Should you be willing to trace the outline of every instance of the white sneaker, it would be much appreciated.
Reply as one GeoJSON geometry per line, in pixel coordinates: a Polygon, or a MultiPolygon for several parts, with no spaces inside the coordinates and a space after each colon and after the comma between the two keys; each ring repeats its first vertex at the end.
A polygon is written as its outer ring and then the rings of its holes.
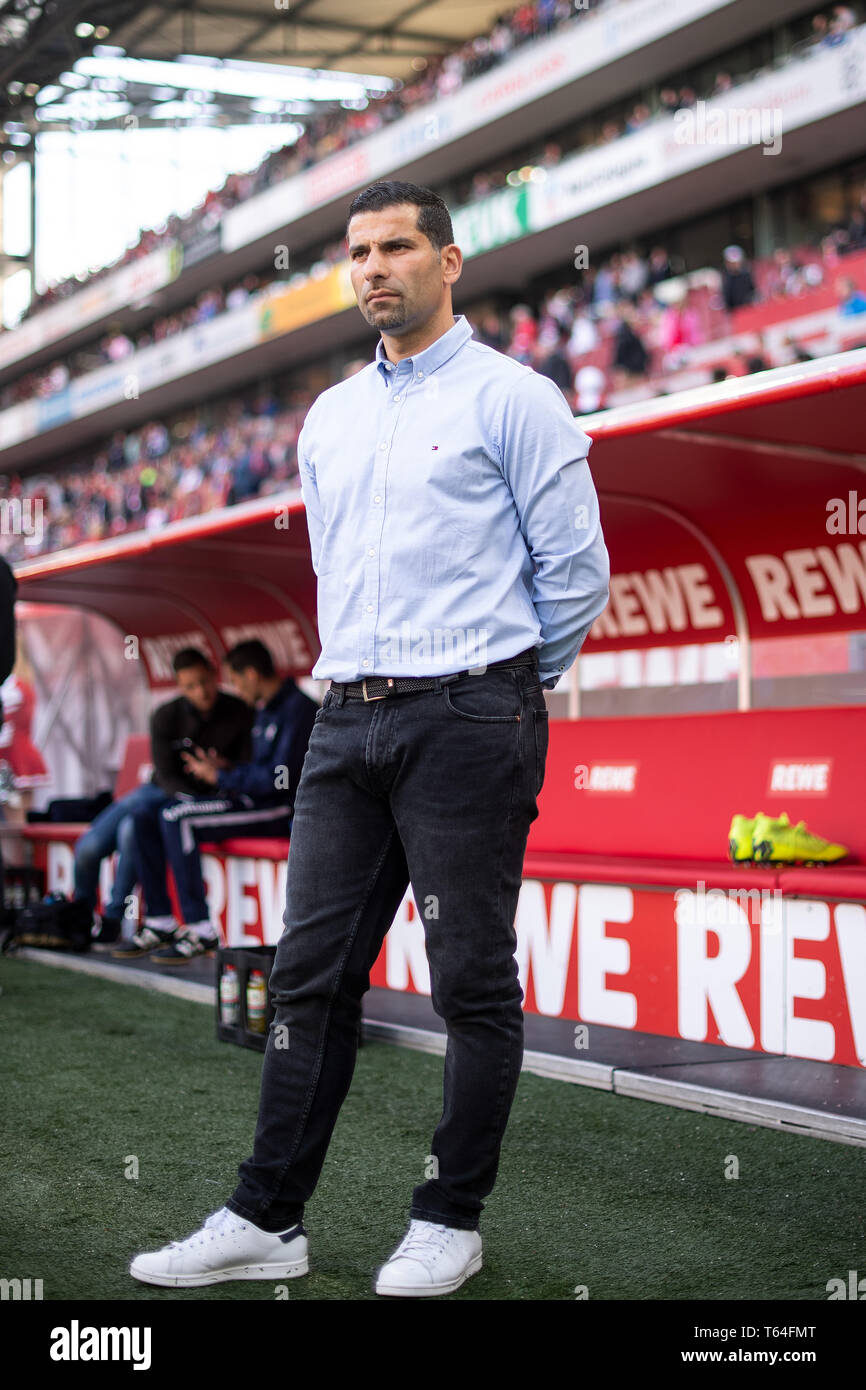
{"type": "Polygon", "coordinates": [[[308,1239],[300,1222],[284,1233],[267,1233],[224,1207],[206,1219],[203,1228],[181,1242],[173,1242],[156,1252],[139,1254],[130,1262],[129,1273],[139,1281],[170,1287],[193,1287],[231,1280],[282,1279],[297,1277],[308,1273],[308,1239]]]}
{"type": "Polygon", "coordinates": [[[478,1231],[468,1231],[413,1218],[410,1222],[408,1233],[389,1260],[379,1271],[375,1292],[382,1295],[418,1297],[452,1293],[482,1267],[482,1240],[478,1231]]]}

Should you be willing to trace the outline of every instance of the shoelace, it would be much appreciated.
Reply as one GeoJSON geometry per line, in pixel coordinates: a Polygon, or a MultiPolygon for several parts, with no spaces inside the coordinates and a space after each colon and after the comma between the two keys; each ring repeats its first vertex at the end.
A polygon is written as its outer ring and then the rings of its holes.
{"type": "Polygon", "coordinates": [[[414,1251],[423,1254],[429,1254],[431,1250],[444,1251],[453,1238],[454,1233],[452,1228],[440,1228],[432,1226],[425,1229],[416,1226],[410,1229],[401,1246],[398,1254],[402,1256],[411,1255],[414,1251]]]}
{"type": "Polygon", "coordinates": [[[191,1250],[210,1241],[216,1240],[218,1236],[233,1234],[241,1230],[241,1225],[231,1213],[224,1209],[211,1215],[204,1223],[203,1228],[182,1241],[170,1243],[168,1248],[177,1251],[191,1250]]]}

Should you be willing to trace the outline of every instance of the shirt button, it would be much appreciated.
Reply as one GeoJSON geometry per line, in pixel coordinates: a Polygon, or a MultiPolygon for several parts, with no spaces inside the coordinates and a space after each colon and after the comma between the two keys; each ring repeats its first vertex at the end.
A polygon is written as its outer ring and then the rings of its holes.
{"type": "Polygon", "coordinates": [[[424,373],[419,371],[417,374],[418,378],[418,379],[422,379],[424,375],[424,373]]]}
{"type": "Polygon", "coordinates": [[[369,663],[368,659],[364,659],[361,664],[364,668],[368,667],[369,663]]]}
{"type": "Polygon", "coordinates": [[[385,450],[387,447],[387,442],[382,442],[379,446],[380,450],[385,450]]]}
{"type": "Polygon", "coordinates": [[[375,495],[373,499],[374,503],[378,504],[381,500],[381,496],[379,495],[375,495]]]}
{"type": "Polygon", "coordinates": [[[373,557],[375,556],[375,551],[372,547],[368,551],[368,556],[373,557]]]}
{"type": "Polygon", "coordinates": [[[368,603],[366,611],[369,613],[373,612],[373,605],[369,604],[368,603]]]}
{"type": "Polygon", "coordinates": [[[397,402],[402,398],[399,394],[395,394],[393,398],[394,401],[397,402]]]}

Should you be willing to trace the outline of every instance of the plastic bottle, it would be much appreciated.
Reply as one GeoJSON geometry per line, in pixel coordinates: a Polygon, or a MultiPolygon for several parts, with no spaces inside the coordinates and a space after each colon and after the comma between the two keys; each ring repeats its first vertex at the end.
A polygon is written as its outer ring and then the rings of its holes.
{"type": "Polygon", "coordinates": [[[225,1025],[237,1025],[240,1020],[240,1001],[238,975],[236,967],[232,965],[227,965],[222,973],[219,984],[219,1010],[220,1022],[225,1025]]]}
{"type": "Polygon", "coordinates": [[[267,1023],[266,1019],[268,998],[266,981],[263,973],[258,970],[252,970],[247,979],[246,1001],[247,1027],[250,1032],[263,1035],[267,1030],[267,1023]]]}

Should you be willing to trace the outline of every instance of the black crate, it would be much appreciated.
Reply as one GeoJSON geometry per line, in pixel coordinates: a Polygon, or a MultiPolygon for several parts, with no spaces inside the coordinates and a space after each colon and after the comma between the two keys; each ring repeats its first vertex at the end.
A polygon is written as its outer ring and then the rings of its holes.
{"type": "Polygon", "coordinates": [[[264,1052],[266,1047],[269,1027],[275,1013],[269,990],[265,1017],[266,1031],[260,1034],[249,1030],[246,1003],[248,978],[251,972],[258,970],[263,973],[267,983],[273,966],[276,950],[276,946],[256,946],[231,948],[219,947],[217,954],[216,1032],[219,1039],[264,1052]],[[233,965],[237,972],[239,991],[239,1021],[234,1025],[221,1022],[220,1012],[219,983],[226,965],[233,965]]]}

